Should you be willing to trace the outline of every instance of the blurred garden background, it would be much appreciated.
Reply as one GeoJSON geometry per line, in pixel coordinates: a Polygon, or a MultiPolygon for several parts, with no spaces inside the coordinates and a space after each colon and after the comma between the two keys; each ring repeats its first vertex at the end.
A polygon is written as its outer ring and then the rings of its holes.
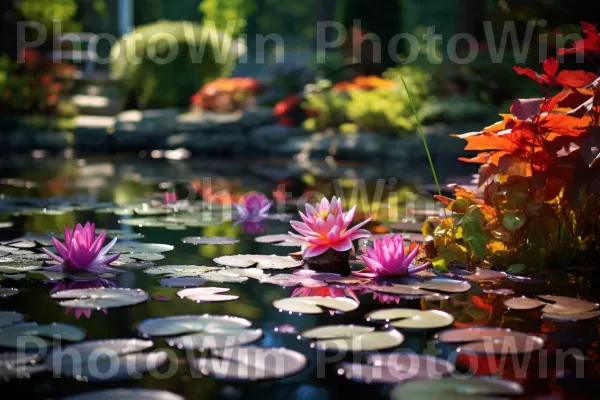
{"type": "Polygon", "coordinates": [[[329,157],[352,160],[424,158],[415,117],[401,80],[406,81],[436,158],[457,159],[464,145],[449,135],[492,124],[500,112],[507,112],[514,99],[537,95],[537,83],[516,78],[514,64],[539,69],[546,54],[554,54],[563,43],[555,43],[557,36],[580,31],[579,22],[600,14],[600,4],[580,1],[554,0],[419,0],[310,0],[299,2],[272,0],[13,0],[1,2],[0,89],[0,136],[3,152],[28,152],[38,149],[54,153],[73,148],[82,152],[131,152],[184,149],[194,155],[248,155],[266,157],[329,157]],[[399,34],[410,34],[420,42],[419,47],[409,40],[393,40],[399,34]],[[473,36],[474,41],[455,39],[457,34],[473,36]],[[440,40],[427,40],[430,27],[440,40]],[[374,35],[382,43],[379,50],[373,41],[374,35]],[[322,31],[319,24],[336,26],[322,31]],[[502,58],[493,56],[505,47],[502,58]],[[46,40],[37,43],[42,31],[46,40]],[[319,45],[336,41],[334,46],[319,45]]]}

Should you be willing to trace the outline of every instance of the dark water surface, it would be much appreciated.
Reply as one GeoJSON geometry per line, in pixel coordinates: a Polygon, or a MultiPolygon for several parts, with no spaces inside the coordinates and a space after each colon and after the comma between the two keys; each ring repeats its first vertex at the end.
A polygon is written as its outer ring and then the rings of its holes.
{"type": "MultiPolygon", "coordinates": [[[[547,357],[547,368],[534,368],[521,383],[526,387],[526,398],[596,398],[600,368],[599,327],[597,320],[578,322],[558,323],[540,318],[540,311],[509,311],[502,303],[508,296],[486,293],[485,289],[511,288],[517,295],[556,294],[582,297],[591,301],[600,301],[600,295],[597,275],[588,271],[555,272],[544,276],[539,283],[516,283],[507,281],[474,285],[470,291],[442,301],[398,300],[357,288],[352,292],[360,299],[360,308],[347,314],[293,315],[276,310],[271,303],[275,300],[291,296],[293,291],[252,279],[240,284],[208,283],[204,286],[228,287],[240,300],[221,303],[197,303],[177,297],[177,289],[159,285],[161,277],[144,274],[141,270],[127,270],[111,279],[118,287],[143,289],[151,296],[150,300],[139,305],[93,312],[89,318],[83,315],[78,318],[48,296],[55,284],[25,280],[0,280],[0,287],[17,287],[21,292],[12,298],[0,299],[0,310],[21,312],[26,315],[26,320],[41,323],[64,322],[86,329],[87,340],[137,337],[134,327],[147,318],[192,314],[234,315],[252,320],[254,327],[263,329],[264,337],[253,345],[289,348],[300,352],[308,358],[308,366],[298,374],[284,379],[257,382],[227,381],[191,375],[185,351],[176,351],[180,360],[169,367],[176,372],[165,380],[147,374],[140,379],[116,383],[88,383],[66,378],[54,379],[48,372],[23,380],[0,384],[2,398],[51,399],[75,393],[115,387],[139,387],[169,390],[190,399],[303,399],[387,398],[390,386],[357,383],[337,374],[338,357],[318,352],[292,333],[280,333],[275,330],[289,324],[298,332],[314,327],[332,324],[365,324],[364,315],[373,310],[396,306],[420,309],[440,309],[454,315],[456,327],[486,325],[545,335],[549,348],[571,350],[577,357],[567,357],[564,363],[552,356],[547,357]],[[536,371],[547,371],[547,377],[542,376],[536,371]]],[[[143,228],[120,225],[119,220],[129,218],[87,209],[71,211],[73,204],[126,203],[141,199],[158,198],[170,181],[183,197],[191,181],[206,194],[207,178],[211,178],[211,193],[226,190],[239,195],[253,189],[269,195],[282,181],[295,197],[312,188],[328,196],[334,193],[333,178],[341,178],[342,186],[349,190],[356,185],[355,179],[366,178],[366,188],[374,194],[377,179],[383,179],[386,185],[381,202],[383,208],[390,204],[389,194],[417,191],[418,184],[430,181],[428,170],[388,170],[363,166],[343,166],[319,165],[300,168],[295,164],[196,160],[174,161],[136,158],[86,159],[21,159],[5,164],[1,173],[2,213],[1,221],[12,221],[15,225],[0,230],[0,240],[7,241],[21,236],[26,232],[42,234],[61,231],[63,226],[72,226],[77,222],[94,221],[99,228],[131,230],[145,235],[141,242],[170,244],[176,247],[155,265],[177,264],[214,265],[212,258],[222,255],[245,254],[286,254],[297,249],[254,242],[254,237],[228,222],[218,226],[180,230],[148,227],[143,228]],[[238,244],[222,246],[183,244],[182,238],[191,236],[225,236],[241,239],[238,244]],[[38,212],[14,216],[17,209],[15,198],[23,199],[23,208],[66,209],[61,213],[38,212]],[[45,199],[35,206],[28,202],[30,198],[45,199]]],[[[433,332],[404,332],[406,339],[400,348],[435,355],[435,349],[450,350],[439,345],[431,347],[433,332]]],[[[286,233],[290,227],[286,221],[267,221],[264,234],[286,233]]],[[[169,348],[161,337],[153,340],[157,348],[169,348]]],[[[444,180],[465,172],[443,171],[444,180]]],[[[361,361],[361,354],[347,356],[346,360],[361,361]]],[[[402,196],[392,204],[403,207],[402,196]]],[[[511,379],[511,372],[502,374],[511,379]]],[[[292,273],[288,270],[274,273],[292,273]]]]}

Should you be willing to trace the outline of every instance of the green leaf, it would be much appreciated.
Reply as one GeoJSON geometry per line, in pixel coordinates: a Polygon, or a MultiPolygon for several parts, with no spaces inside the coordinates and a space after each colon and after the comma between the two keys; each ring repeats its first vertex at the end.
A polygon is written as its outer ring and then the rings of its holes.
{"type": "Polygon", "coordinates": [[[507,270],[508,273],[513,274],[517,274],[521,273],[526,270],[527,266],[524,264],[512,264],[507,270]]]}
{"type": "Polygon", "coordinates": [[[437,272],[438,271],[448,271],[448,268],[446,262],[443,258],[437,257],[431,260],[431,264],[437,272]]]}
{"type": "Polygon", "coordinates": [[[25,278],[28,280],[35,280],[44,281],[48,280],[47,276],[45,274],[38,272],[28,272],[27,274],[26,272],[25,278]]]}
{"type": "Polygon", "coordinates": [[[463,237],[475,255],[480,259],[484,260],[486,246],[488,241],[488,237],[483,228],[485,223],[485,219],[483,213],[479,207],[475,206],[471,206],[463,219],[463,237]]]}
{"type": "Polygon", "coordinates": [[[502,223],[504,227],[508,230],[513,231],[520,229],[525,224],[526,220],[526,215],[521,212],[504,212],[502,216],[502,223]]]}

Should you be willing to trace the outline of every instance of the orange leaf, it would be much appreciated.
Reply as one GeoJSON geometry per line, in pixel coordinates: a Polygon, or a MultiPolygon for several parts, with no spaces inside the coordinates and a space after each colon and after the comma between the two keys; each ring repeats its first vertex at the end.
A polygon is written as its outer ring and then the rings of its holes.
{"type": "Polygon", "coordinates": [[[587,85],[594,81],[597,77],[595,74],[581,70],[571,71],[565,71],[560,72],[555,80],[561,85],[575,88],[579,88],[587,85]]]}

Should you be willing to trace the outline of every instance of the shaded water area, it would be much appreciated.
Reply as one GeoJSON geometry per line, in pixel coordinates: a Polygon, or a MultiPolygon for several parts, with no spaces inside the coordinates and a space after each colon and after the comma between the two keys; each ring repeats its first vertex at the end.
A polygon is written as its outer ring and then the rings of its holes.
{"type": "MultiPolygon", "coordinates": [[[[0,288],[18,288],[18,294],[0,299],[0,311],[15,311],[40,324],[61,322],[84,328],[87,340],[141,337],[135,327],[148,318],[201,314],[226,315],[245,318],[262,331],[262,337],[251,345],[292,349],[306,356],[307,364],[299,373],[280,379],[257,381],[218,379],[191,370],[188,361],[202,352],[172,349],[161,336],[153,338],[154,348],[167,350],[173,359],[156,373],[118,382],[83,382],[67,377],[56,379],[48,371],[23,379],[1,383],[2,387],[28,399],[60,398],[74,393],[121,387],[138,387],[167,390],[190,399],[242,399],[271,397],[297,399],[388,398],[392,385],[360,383],[348,378],[340,363],[345,361],[364,363],[366,351],[341,355],[318,350],[297,335],[305,330],[327,325],[349,324],[379,326],[365,319],[366,314],[375,310],[400,307],[421,310],[442,310],[454,317],[454,328],[481,326],[501,327],[545,338],[543,351],[507,358],[478,356],[476,372],[483,375],[493,373],[521,383],[526,391],[520,398],[595,398],[600,370],[599,319],[572,322],[543,318],[540,308],[522,311],[508,309],[502,302],[513,297],[545,295],[580,297],[596,304],[600,299],[597,271],[568,270],[539,273],[529,279],[514,277],[482,279],[458,275],[454,277],[472,282],[467,292],[410,298],[373,289],[362,283],[346,281],[318,287],[282,287],[250,278],[242,283],[205,282],[202,286],[230,288],[226,295],[240,296],[234,301],[197,303],[176,295],[181,288],[163,286],[164,276],[146,274],[143,269],[162,265],[215,266],[214,257],[242,254],[277,255],[285,256],[300,249],[256,242],[256,236],[288,233],[290,215],[296,213],[296,202],[290,201],[279,209],[275,217],[264,222],[264,233],[248,233],[230,221],[212,224],[192,223],[184,210],[169,210],[167,215],[175,218],[166,223],[122,223],[133,218],[149,218],[143,213],[161,201],[163,192],[174,189],[180,198],[188,199],[190,187],[200,194],[192,200],[223,199],[217,193],[230,193],[232,202],[248,191],[260,191],[271,197],[275,188],[284,187],[295,199],[311,189],[328,196],[336,194],[336,185],[346,196],[364,180],[371,208],[360,207],[356,218],[375,215],[379,219],[367,227],[376,233],[395,230],[388,226],[412,215],[406,202],[431,180],[427,168],[393,170],[361,165],[313,165],[301,167],[287,162],[266,164],[251,161],[187,160],[170,161],[164,159],[115,157],[108,159],[16,159],[5,163],[1,173],[0,240],[8,247],[24,235],[44,235],[91,220],[101,229],[122,230],[123,242],[136,237],[123,232],[142,234],[137,242],[170,245],[175,249],[161,253],[164,258],[150,256],[135,267],[122,266],[118,273],[103,280],[100,285],[142,289],[150,298],[141,304],[82,313],[61,306],[49,294],[65,282],[44,282],[33,271],[20,277],[10,272],[0,282],[0,288]],[[358,300],[360,307],[345,313],[300,314],[278,310],[272,302],[292,296],[333,296],[358,300]],[[237,243],[222,245],[182,243],[186,237],[222,237],[238,239],[237,243]],[[506,364],[498,368],[487,368],[502,359],[506,364]],[[379,199],[377,214],[373,210],[373,197],[379,199]]],[[[435,355],[457,363],[459,372],[469,370],[452,345],[434,341],[437,330],[400,329],[405,342],[389,350],[435,355]]],[[[417,224],[407,221],[395,227],[418,240],[417,224]]],[[[473,172],[467,170],[449,169],[441,172],[443,182],[473,172]]],[[[264,271],[270,274],[291,274],[293,270],[264,271]]],[[[429,203],[412,201],[420,210],[429,203]]],[[[211,214],[226,214],[227,206],[211,214]]],[[[40,246],[24,248],[37,252],[40,246]]],[[[12,257],[5,247],[3,257],[12,257]]],[[[353,271],[363,268],[354,262],[353,271]]]]}

